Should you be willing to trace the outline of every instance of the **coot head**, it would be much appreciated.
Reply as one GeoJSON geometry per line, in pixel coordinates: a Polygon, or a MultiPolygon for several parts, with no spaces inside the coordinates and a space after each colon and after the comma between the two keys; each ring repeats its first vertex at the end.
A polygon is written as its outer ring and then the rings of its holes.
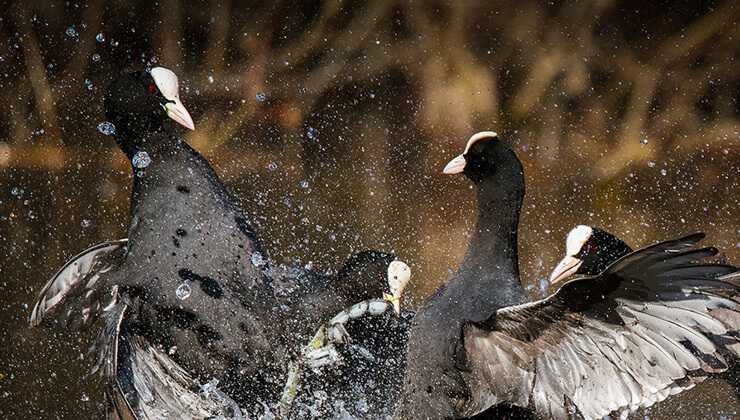
{"type": "Polygon", "coordinates": [[[602,273],[612,262],[633,251],[628,245],[613,235],[601,229],[584,225],[579,225],[570,231],[566,240],[566,254],[550,275],[550,284],[561,281],[573,275],[596,275],[602,273]]]}
{"type": "Polygon", "coordinates": [[[463,174],[475,183],[478,184],[488,179],[518,177],[517,182],[509,182],[513,185],[523,185],[523,178],[521,164],[512,149],[498,138],[497,133],[490,131],[478,132],[470,137],[463,152],[448,163],[443,170],[444,174],[463,174]]]}
{"type": "Polygon", "coordinates": [[[148,71],[138,71],[126,73],[110,84],[106,92],[104,104],[106,117],[115,127],[115,136],[124,151],[132,148],[130,143],[138,141],[143,137],[162,130],[172,120],[189,129],[194,129],[194,124],[190,115],[179,98],[179,85],[177,76],[171,70],[161,67],[155,67],[148,71]]]}

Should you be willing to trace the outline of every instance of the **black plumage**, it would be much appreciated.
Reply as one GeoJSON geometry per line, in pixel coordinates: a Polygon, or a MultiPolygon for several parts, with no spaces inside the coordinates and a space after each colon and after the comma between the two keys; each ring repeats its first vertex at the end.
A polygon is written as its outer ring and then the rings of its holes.
{"type": "Polygon", "coordinates": [[[349,260],[349,264],[335,276],[325,276],[302,270],[302,280],[291,296],[282,296],[274,286],[268,256],[250,222],[250,216],[244,213],[205,159],[178,136],[170,119],[192,129],[193,123],[178,96],[176,75],[165,68],[155,68],[148,72],[125,73],[109,87],[105,99],[106,118],[115,126],[115,140],[132,163],[134,178],[128,239],[99,245],[76,257],[45,286],[30,320],[35,325],[55,314],[76,323],[102,322],[96,351],[111,383],[112,417],[124,417],[123,408],[142,418],[164,412],[175,417],[204,417],[233,412],[237,404],[248,411],[272,402],[280,390],[291,349],[311,335],[317,320],[328,317],[356,301],[376,297],[385,284],[385,271],[393,256],[376,252],[364,253],[349,260]]]}
{"type": "MultiPolygon", "coordinates": [[[[632,248],[619,238],[611,233],[597,227],[581,225],[571,229],[566,239],[566,259],[571,256],[581,262],[572,276],[592,276],[600,274],[609,266],[620,258],[632,252],[632,248]]],[[[730,367],[720,377],[732,385],[737,399],[740,400],[740,362],[730,354],[726,359],[730,367]]],[[[551,278],[560,278],[560,273],[553,271],[551,278]]],[[[738,301],[740,297],[736,295],[731,295],[733,300],[738,301]]],[[[558,267],[564,266],[558,263],[558,267]]]]}
{"type": "Polygon", "coordinates": [[[543,300],[525,303],[516,269],[516,222],[523,192],[521,169],[512,151],[492,135],[480,134],[472,137],[464,153],[448,164],[445,173],[464,173],[476,184],[480,211],[478,225],[460,272],[434,295],[419,312],[411,332],[402,402],[396,413],[399,418],[457,418],[471,416],[505,415],[499,409],[515,406],[528,411],[524,413],[507,412],[505,416],[533,414],[543,418],[564,419],[574,417],[593,419],[646,407],[693,386],[709,375],[727,370],[728,357],[737,358],[740,347],[740,304],[736,299],[740,274],[734,266],[705,262],[718,251],[713,248],[694,248],[701,234],[659,244],[629,254],[617,260],[602,273],[565,282],[556,293],[543,300]],[[496,192],[488,188],[494,184],[498,187],[499,200],[494,199],[496,192]],[[486,218],[496,220],[483,230],[486,218]]]}
{"type": "Polygon", "coordinates": [[[524,194],[523,170],[514,152],[493,133],[480,133],[470,138],[464,154],[452,161],[445,172],[454,173],[462,172],[475,184],[478,204],[478,220],[470,241],[470,245],[458,272],[428,300],[418,312],[414,320],[408,346],[407,367],[403,396],[396,414],[403,418],[455,418],[469,396],[469,387],[464,376],[466,362],[463,344],[462,327],[466,321],[482,321],[499,308],[524,302],[527,297],[519,282],[517,235],[519,213],[524,194]]]}

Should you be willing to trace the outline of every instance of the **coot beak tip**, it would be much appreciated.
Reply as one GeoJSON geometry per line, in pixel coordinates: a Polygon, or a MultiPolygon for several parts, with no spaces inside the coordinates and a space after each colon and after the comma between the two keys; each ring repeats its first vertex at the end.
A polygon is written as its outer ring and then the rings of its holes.
{"type": "Polygon", "coordinates": [[[176,122],[189,129],[194,131],[195,127],[192,118],[187,110],[179,99],[174,100],[176,101],[169,102],[164,106],[167,116],[176,122]]]}
{"type": "Polygon", "coordinates": [[[582,264],[584,262],[580,259],[569,255],[567,255],[560,261],[556,267],[552,272],[549,279],[550,284],[554,284],[563,280],[569,277],[575,273],[582,264]]]}
{"type": "Polygon", "coordinates": [[[466,161],[464,155],[459,155],[451,160],[444,168],[442,172],[444,174],[449,175],[462,173],[464,170],[466,165],[466,161]]]}

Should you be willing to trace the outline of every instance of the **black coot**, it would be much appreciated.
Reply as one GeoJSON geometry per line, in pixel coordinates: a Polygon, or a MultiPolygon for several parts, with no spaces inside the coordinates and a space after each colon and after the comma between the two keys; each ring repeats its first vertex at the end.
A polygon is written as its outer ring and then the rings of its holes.
{"type": "MultiPolygon", "coordinates": [[[[566,254],[550,275],[551,286],[575,276],[596,275],[604,271],[607,267],[632,251],[631,247],[619,238],[609,232],[593,226],[580,225],[573,228],[568,234],[566,240],[566,254]]],[[[726,355],[726,359],[730,366],[720,377],[732,385],[737,399],[740,401],[740,361],[730,355],[726,355]]],[[[740,296],[732,295],[734,301],[740,301],[740,296]]]]}
{"type": "Polygon", "coordinates": [[[517,304],[505,303],[523,296],[516,269],[516,222],[523,192],[521,169],[513,152],[495,137],[475,135],[469,142],[464,153],[449,164],[445,173],[463,173],[477,185],[480,212],[478,226],[459,274],[440,289],[420,311],[412,330],[408,354],[408,367],[401,406],[396,413],[398,418],[457,418],[475,415],[493,407],[508,405],[525,408],[544,418],[568,418],[574,416],[593,419],[652,405],[705,379],[708,374],[727,370],[727,361],[722,354],[738,357],[740,318],[740,304],[731,298],[737,294],[740,274],[734,266],[702,262],[717,252],[714,248],[694,248],[702,234],[665,242],[628,254],[600,274],[566,282],[556,293],[540,301],[517,304]],[[480,229],[487,215],[497,215],[485,232],[480,229]]]}
{"type": "Polygon", "coordinates": [[[117,143],[133,164],[134,181],[128,239],[98,245],[73,258],[45,287],[30,319],[34,326],[53,314],[76,325],[102,321],[96,351],[112,385],[109,397],[114,417],[138,416],[209,417],[239,412],[238,405],[249,410],[271,401],[280,390],[291,347],[305,339],[319,319],[329,316],[360,299],[375,297],[383,288],[386,267],[393,257],[379,252],[359,255],[337,276],[322,276],[308,271],[292,296],[281,296],[273,287],[267,255],[246,216],[205,159],[176,134],[172,121],[193,129],[193,121],[180,100],[176,74],[158,66],[148,71],[126,73],[110,85],[105,97],[106,116],[117,143]],[[320,296],[313,304],[288,305],[300,299],[302,291],[320,296]]]}

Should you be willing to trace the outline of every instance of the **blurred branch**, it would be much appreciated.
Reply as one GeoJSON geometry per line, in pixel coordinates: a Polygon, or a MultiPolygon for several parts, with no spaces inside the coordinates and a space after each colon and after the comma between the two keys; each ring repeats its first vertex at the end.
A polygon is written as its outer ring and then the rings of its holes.
{"type": "Polygon", "coordinates": [[[646,129],[645,125],[656,86],[656,76],[652,70],[645,66],[641,66],[625,54],[620,62],[622,68],[629,69],[634,75],[630,101],[626,108],[626,114],[621,124],[621,130],[617,137],[618,141],[611,153],[600,160],[598,166],[600,175],[609,178],[615,176],[632,162],[647,160],[653,156],[652,147],[645,147],[641,142],[641,137],[645,135],[646,129]]]}
{"type": "Polygon", "coordinates": [[[740,16],[736,10],[738,8],[735,1],[727,1],[722,4],[716,9],[707,15],[699,19],[690,26],[684,31],[678,31],[679,33],[665,40],[658,48],[659,54],[655,55],[661,65],[666,66],[679,59],[686,59],[690,60],[693,52],[702,44],[720,32],[728,24],[733,24],[736,28],[737,24],[737,20],[740,16]]]}
{"type": "Polygon", "coordinates": [[[56,105],[53,93],[48,82],[41,52],[36,35],[31,25],[31,21],[25,6],[20,6],[18,23],[22,29],[23,33],[21,40],[26,68],[38,110],[46,132],[51,138],[53,142],[62,143],[63,141],[57,120],[56,105]]]}
{"type": "Polygon", "coordinates": [[[227,39],[230,27],[230,21],[229,17],[231,9],[231,0],[211,0],[211,20],[212,24],[208,42],[208,49],[206,53],[206,58],[204,63],[207,68],[206,72],[220,73],[224,65],[224,55],[227,45],[227,39]]]}
{"type": "Polygon", "coordinates": [[[100,30],[102,23],[103,8],[100,0],[96,0],[89,3],[85,10],[83,18],[85,25],[84,29],[80,29],[79,39],[77,43],[77,48],[75,52],[71,54],[70,61],[62,73],[66,75],[60,86],[68,86],[79,82],[80,75],[85,74],[90,64],[91,56],[95,48],[96,43],[95,36],[100,30]]]}
{"type": "Polygon", "coordinates": [[[182,24],[180,4],[180,0],[162,0],[159,7],[160,13],[160,18],[162,22],[161,27],[167,29],[159,31],[159,36],[160,52],[164,65],[174,66],[183,65],[182,36],[182,24]]]}

